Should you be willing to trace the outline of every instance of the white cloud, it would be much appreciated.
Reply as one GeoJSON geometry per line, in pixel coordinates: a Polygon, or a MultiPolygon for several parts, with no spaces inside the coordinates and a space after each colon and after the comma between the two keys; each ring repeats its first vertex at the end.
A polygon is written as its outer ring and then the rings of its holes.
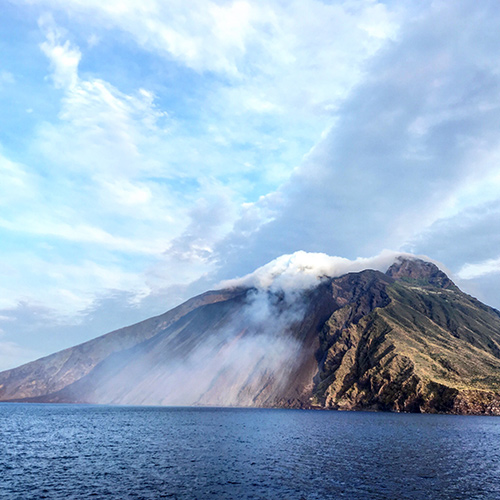
{"type": "MultiPolygon", "coordinates": [[[[119,263],[100,263],[88,260],[78,261],[70,263],[41,258],[28,251],[19,254],[19,259],[30,263],[30,269],[29,280],[25,277],[20,269],[13,269],[10,276],[5,275],[0,291],[2,296],[9,297],[10,288],[10,300],[0,302],[0,310],[13,310],[21,303],[50,310],[51,320],[54,324],[60,321],[68,322],[80,320],[86,308],[90,307],[96,296],[105,293],[113,293],[117,290],[125,290],[130,291],[130,296],[138,300],[150,294],[153,290],[145,283],[143,275],[132,270],[128,271],[119,263]],[[42,288],[44,293],[39,293],[42,288]]],[[[9,325],[9,331],[16,326],[9,325]]]]}
{"type": "Polygon", "coordinates": [[[4,210],[0,219],[0,228],[11,240],[24,239],[23,250],[3,253],[4,268],[12,270],[2,295],[9,299],[1,303],[3,308],[14,308],[21,301],[30,306],[49,307],[52,323],[58,315],[66,321],[90,307],[97,295],[127,291],[138,300],[170,285],[181,285],[197,279],[213,266],[206,257],[217,239],[228,232],[235,217],[234,192],[215,179],[187,176],[192,183],[185,191],[176,192],[169,185],[169,179],[185,175],[171,167],[162,147],[166,135],[160,122],[169,118],[166,113],[157,108],[154,93],[140,86],[136,92],[127,94],[102,79],[80,76],[78,67],[81,57],[79,49],[65,39],[66,33],[58,27],[49,15],[39,21],[47,40],[40,46],[51,63],[52,84],[63,92],[58,120],[44,123],[37,129],[33,149],[41,175],[35,176],[29,169],[0,157],[0,192],[5,191],[5,204],[12,202],[12,210],[4,210]],[[160,270],[167,264],[176,272],[160,270]],[[29,262],[29,268],[20,263],[29,262]]]}
{"type": "Polygon", "coordinates": [[[0,218],[0,227],[13,232],[27,233],[31,235],[48,236],[75,242],[96,244],[113,249],[131,253],[141,253],[155,255],[162,251],[164,245],[164,241],[129,239],[113,235],[98,227],[85,224],[72,224],[68,222],[47,219],[42,216],[36,214],[30,217],[26,216],[16,219],[7,220],[0,218]]]}
{"type": "Polygon", "coordinates": [[[500,199],[481,203],[481,193],[474,199],[469,197],[463,209],[448,217],[444,216],[440,218],[424,231],[415,236],[405,247],[410,250],[422,252],[442,261],[446,261],[450,268],[457,272],[466,264],[478,264],[485,261],[494,260],[498,257],[498,249],[500,245],[500,199]]]}
{"type": "Polygon", "coordinates": [[[120,206],[131,206],[135,209],[139,206],[148,204],[151,200],[153,195],[150,187],[146,185],[138,183],[133,183],[126,179],[121,179],[113,181],[104,178],[101,182],[101,186],[103,189],[106,196],[110,197],[120,206]]]}
{"type": "Polygon", "coordinates": [[[263,110],[280,109],[283,103],[298,110],[307,109],[324,112],[345,95],[359,79],[364,61],[381,47],[385,41],[396,36],[402,14],[382,3],[374,1],[326,3],[314,0],[306,3],[297,0],[283,4],[279,2],[255,3],[240,0],[225,2],[198,0],[188,3],[177,0],[166,3],[156,0],[138,3],[134,1],[110,2],[71,0],[37,0],[39,5],[65,11],[85,25],[92,19],[92,25],[104,28],[114,27],[126,33],[147,50],[174,60],[198,72],[214,72],[228,75],[238,90],[232,89],[226,94],[247,103],[247,108],[259,112],[263,110]]]}
{"type": "MultiPolygon", "coordinates": [[[[400,257],[415,258],[416,256],[407,253],[385,250],[380,255],[367,258],[359,258],[352,260],[341,257],[327,255],[323,253],[311,253],[299,251],[289,255],[283,255],[243,277],[224,281],[220,284],[220,288],[247,287],[255,287],[260,290],[293,292],[311,288],[317,285],[321,279],[338,277],[353,272],[357,272],[367,269],[372,269],[384,272],[400,257]]],[[[419,258],[429,259],[423,256],[419,258]]]]}
{"type": "Polygon", "coordinates": [[[63,107],[60,114],[61,122],[58,126],[47,124],[39,131],[39,147],[44,154],[58,164],[62,163],[72,169],[91,173],[95,175],[126,176],[137,174],[151,167],[151,161],[143,157],[140,150],[148,134],[146,130],[154,128],[156,121],[164,115],[155,110],[149,95],[140,92],[137,96],[124,95],[107,83],[98,79],[86,81],[78,80],[76,84],[66,88],[67,92],[63,100],[63,107]]]}
{"type": "Polygon", "coordinates": [[[8,84],[6,85],[14,84],[15,82],[15,78],[13,74],[11,72],[3,70],[4,71],[0,71],[0,89],[1,89],[3,85],[8,84]]]}
{"type": "Polygon", "coordinates": [[[197,70],[222,71],[235,76],[238,72],[238,62],[245,52],[246,39],[252,29],[252,18],[256,7],[244,1],[238,1],[221,4],[215,2],[196,0],[188,4],[177,0],[168,2],[152,1],[137,2],[128,0],[117,2],[99,2],[95,0],[84,1],[76,0],[65,2],[54,0],[42,1],[38,4],[68,11],[75,15],[79,15],[87,21],[91,18],[96,23],[115,27],[129,33],[137,43],[147,49],[170,55],[189,67],[197,70]]]}
{"type": "Polygon", "coordinates": [[[462,266],[462,267],[457,274],[459,278],[466,280],[474,279],[488,275],[500,273],[500,257],[495,259],[490,259],[478,263],[470,264],[468,263],[462,266]]]}
{"type": "Polygon", "coordinates": [[[40,48],[49,59],[51,63],[52,72],[52,78],[55,86],[62,89],[75,87],[78,78],[77,74],[77,70],[81,57],[81,53],[77,48],[71,47],[69,41],[65,41],[61,46],[62,31],[55,25],[51,15],[44,15],[39,20],[39,26],[46,34],[46,41],[41,44],[40,48]]]}
{"type": "Polygon", "coordinates": [[[14,162],[10,160],[0,153],[0,206],[4,207],[8,207],[21,199],[28,199],[36,196],[36,179],[34,175],[28,172],[26,168],[18,163],[14,162]]]}
{"type": "Polygon", "coordinates": [[[55,86],[63,91],[62,108],[59,114],[60,121],[56,124],[45,123],[39,130],[38,146],[45,156],[56,164],[62,164],[66,168],[88,172],[92,175],[129,176],[152,168],[152,162],[141,154],[141,148],[147,143],[149,134],[162,134],[159,122],[166,117],[166,113],[156,108],[154,93],[140,87],[134,95],[124,94],[107,82],[98,78],[81,79],[78,72],[81,52],[68,41],[63,39],[63,32],[54,22],[51,16],[41,16],[39,23],[47,39],[40,46],[51,63],[52,77],[55,86]]]}

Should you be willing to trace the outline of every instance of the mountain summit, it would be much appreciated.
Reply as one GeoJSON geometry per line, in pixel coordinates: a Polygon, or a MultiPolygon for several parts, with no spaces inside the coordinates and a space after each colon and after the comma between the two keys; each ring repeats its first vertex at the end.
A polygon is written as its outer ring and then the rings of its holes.
{"type": "MultiPolygon", "coordinates": [[[[128,404],[242,406],[373,410],[470,414],[500,414],[500,313],[462,292],[437,266],[424,260],[403,256],[396,259],[385,271],[367,269],[334,277],[308,278],[304,288],[253,287],[240,280],[227,289],[205,293],[164,314],[0,374],[0,401],[74,402],[128,404]]],[[[307,273],[309,268],[301,264],[298,268],[307,273]]]]}
{"type": "Polygon", "coordinates": [[[458,290],[455,284],[449,279],[447,275],[438,268],[435,264],[419,259],[400,258],[393,264],[389,268],[386,273],[389,276],[395,279],[407,279],[419,282],[429,285],[433,285],[440,288],[458,290]]]}

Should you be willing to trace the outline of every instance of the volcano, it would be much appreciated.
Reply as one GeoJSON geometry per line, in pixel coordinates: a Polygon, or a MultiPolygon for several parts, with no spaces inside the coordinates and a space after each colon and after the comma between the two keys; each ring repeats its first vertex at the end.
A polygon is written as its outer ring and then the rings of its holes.
{"type": "Polygon", "coordinates": [[[242,284],[202,294],[163,314],[13,369],[0,373],[0,401],[160,405],[236,406],[472,414],[500,415],[500,313],[462,292],[434,263],[411,257],[398,257],[385,272],[369,269],[336,277],[318,276],[313,284],[292,291],[277,288],[265,289],[242,284]]]}

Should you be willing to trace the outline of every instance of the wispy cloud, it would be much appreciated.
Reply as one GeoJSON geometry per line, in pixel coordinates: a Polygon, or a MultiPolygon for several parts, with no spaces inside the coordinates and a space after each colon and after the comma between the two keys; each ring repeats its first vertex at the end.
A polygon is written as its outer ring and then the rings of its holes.
{"type": "Polygon", "coordinates": [[[458,275],[461,279],[465,279],[467,280],[487,275],[496,274],[500,272],[500,257],[495,259],[489,259],[485,261],[477,263],[471,264],[466,264],[458,271],[458,275]]]}

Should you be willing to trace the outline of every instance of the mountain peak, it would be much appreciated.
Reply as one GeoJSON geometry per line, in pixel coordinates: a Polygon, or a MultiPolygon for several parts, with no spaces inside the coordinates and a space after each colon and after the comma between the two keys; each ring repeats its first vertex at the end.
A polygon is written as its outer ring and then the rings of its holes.
{"type": "Polygon", "coordinates": [[[453,281],[449,279],[447,275],[442,271],[433,263],[416,258],[399,257],[389,268],[385,274],[395,279],[412,280],[446,289],[455,289],[457,288],[453,281]]]}

